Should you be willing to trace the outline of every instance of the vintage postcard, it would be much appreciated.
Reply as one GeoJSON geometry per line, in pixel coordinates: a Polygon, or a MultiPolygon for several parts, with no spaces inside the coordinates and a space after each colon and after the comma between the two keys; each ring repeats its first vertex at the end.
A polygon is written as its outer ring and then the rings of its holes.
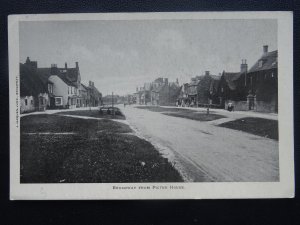
{"type": "Polygon", "coordinates": [[[206,199],[229,198],[286,198],[294,196],[293,87],[293,12],[188,12],[182,13],[133,13],[9,15],[8,20],[10,100],[10,198],[14,200],[37,199],[206,199]]]}

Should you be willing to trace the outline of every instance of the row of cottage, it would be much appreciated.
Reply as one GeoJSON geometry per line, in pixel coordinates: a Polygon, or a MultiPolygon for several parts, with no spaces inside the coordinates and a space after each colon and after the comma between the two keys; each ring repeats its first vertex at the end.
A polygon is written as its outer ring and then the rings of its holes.
{"type": "Polygon", "coordinates": [[[65,62],[65,68],[58,68],[56,64],[52,64],[51,67],[45,68],[38,68],[37,61],[31,61],[28,56],[25,63],[20,63],[20,94],[21,98],[20,105],[20,112],[23,113],[35,111],[43,111],[47,109],[61,109],[66,108],[89,107],[101,105],[102,95],[94,85],[95,82],[89,81],[89,85],[82,84],[78,62],[77,61],[74,68],[69,68],[65,62]]]}
{"type": "Polygon", "coordinates": [[[178,79],[174,82],[168,82],[168,78],[159,78],[152,82],[143,84],[145,85],[137,89],[133,96],[133,103],[139,104],[160,105],[195,106],[206,106],[226,109],[229,103],[233,104],[236,110],[251,110],[265,112],[278,112],[278,51],[268,51],[268,46],[265,45],[261,56],[249,70],[247,62],[244,58],[240,66],[240,71],[234,72],[228,72],[224,71],[218,75],[214,75],[207,71],[202,75],[193,77],[190,82],[179,86],[178,79]]]}

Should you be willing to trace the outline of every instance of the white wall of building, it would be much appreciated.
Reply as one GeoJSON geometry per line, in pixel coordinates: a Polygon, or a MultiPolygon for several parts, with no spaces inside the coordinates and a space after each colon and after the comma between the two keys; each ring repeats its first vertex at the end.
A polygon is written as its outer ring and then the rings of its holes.
{"type": "Polygon", "coordinates": [[[24,96],[26,97],[21,97],[20,106],[20,113],[31,112],[35,110],[35,106],[34,97],[32,96],[24,96]]]}
{"type": "MultiPolygon", "coordinates": [[[[56,96],[61,96],[63,100],[63,104],[61,104],[65,107],[67,104],[68,106],[68,101],[69,97],[73,97],[77,95],[78,94],[77,89],[77,88],[68,85],[61,79],[56,75],[53,75],[49,77],[49,82],[50,80],[53,84],[53,95],[56,96]]],[[[76,105],[76,100],[75,103],[76,105]]]]}

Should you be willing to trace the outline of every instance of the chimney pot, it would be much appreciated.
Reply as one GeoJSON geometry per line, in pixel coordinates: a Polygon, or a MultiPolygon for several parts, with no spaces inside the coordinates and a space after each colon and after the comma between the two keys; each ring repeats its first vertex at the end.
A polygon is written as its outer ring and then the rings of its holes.
{"type": "Polygon", "coordinates": [[[67,69],[67,63],[65,61],[65,69],[67,69]]]}
{"type": "Polygon", "coordinates": [[[77,70],[79,67],[78,62],[75,63],[76,65],[77,70]]]}
{"type": "Polygon", "coordinates": [[[211,73],[209,71],[205,71],[205,75],[209,75],[211,73]]]}

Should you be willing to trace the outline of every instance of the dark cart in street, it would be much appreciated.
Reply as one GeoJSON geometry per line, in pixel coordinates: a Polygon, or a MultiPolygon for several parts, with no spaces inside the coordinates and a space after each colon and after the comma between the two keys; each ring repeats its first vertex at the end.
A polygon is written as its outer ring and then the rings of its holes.
{"type": "Polygon", "coordinates": [[[104,114],[111,115],[122,115],[122,114],[119,108],[111,106],[101,106],[99,110],[99,112],[102,116],[104,114]]]}

